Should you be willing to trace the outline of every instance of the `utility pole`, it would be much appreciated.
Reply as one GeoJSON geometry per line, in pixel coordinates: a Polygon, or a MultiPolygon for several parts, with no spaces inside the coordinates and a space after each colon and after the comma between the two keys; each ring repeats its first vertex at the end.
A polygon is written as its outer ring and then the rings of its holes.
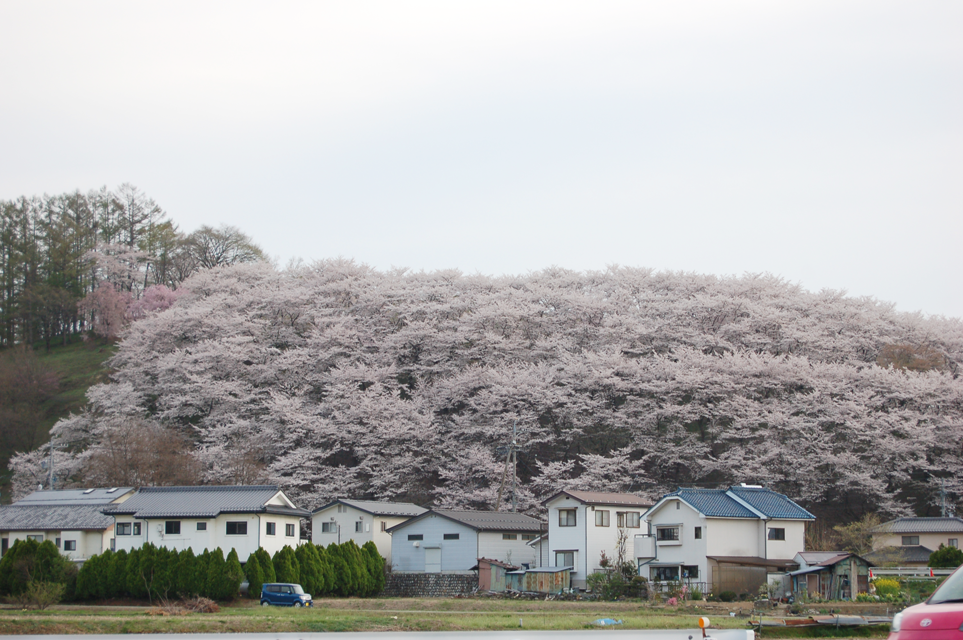
{"type": "Polygon", "coordinates": [[[512,511],[517,512],[517,419],[513,424],[513,433],[506,457],[506,462],[496,500],[495,510],[499,512],[501,505],[502,499],[509,467],[512,467],[512,511]]]}

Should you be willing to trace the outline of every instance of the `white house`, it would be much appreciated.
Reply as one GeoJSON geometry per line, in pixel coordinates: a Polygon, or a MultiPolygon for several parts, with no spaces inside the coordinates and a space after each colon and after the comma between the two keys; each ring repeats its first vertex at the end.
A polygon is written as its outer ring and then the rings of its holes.
{"type": "Polygon", "coordinates": [[[620,554],[624,561],[632,562],[634,557],[633,549],[635,534],[641,531],[642,516],[651,505],[650,501],[632,494],[568,490],[559,492],[543,502],[548,510],[548,564],[559,567],[572,566],[572,586],[585,589],[587,576],[603,567],[602,561],[603,555],[610,561],[609,566],[615,566],[620,554]]]}
{"type": "Polygon", "coordinates": [[[411,503],[401,503],[338,499],[315,510],[312,514],[312,542],[317,545],[326,546],[333,543],[339,544],[348,540],[354,540],[360,547],[369,541],[374,541],[380,554],[390,566],[391,558],[391,536],[388,532],[389,529],[411,518],[424,514],[428,510],[411,503]]]}
{"type": "Polygon", "coordinates": [[[135,549],[148,542],[171,549],[182,550],[190,548],[196,553],[219,548],[227,555],[234,548],[241,562],[261,546],[272,555],[285,546],[296,547],[300,542],[300,520],[311,515],[309,511],[296,507],[275,485],[258,486],[206,486],[141,488],[125,502],[104,509],[104,513],[114,518],[115,549],[135,549]]]}
{"type": "Polygon", "coordinates": [[[543,529],[543,525],[536,519],[516,513],[444,510],[431,510],[388,529],[392,537],[392,569],[399,572],[452,573],[469,573],[480,558],[494,559],[513,565],[534,564],[537,560],[537,553],[527,543],[535,539],[543,529]]]}
{"type": "Polygon", "coordinates": [[[661,498],[645,515],[648,531],[636,537],[635,552],[641,574],[656,583],[681,580],[706,592],[734,591],[739,594],[754,593],[766,581],[769,573],[783,574],[796,566],[793,557],[805,549],[805,522],[815,520],[814,516],[785,496],[758,486],[739,485],[724,489],[682,488],[661,498]]]}
{"type": "Polygon", "coordinates": [[[133,488],[114,488],[58,490],[37,491],[11,505],[0,507],[0,555],[4,554],[16,540],[33,539],[40,542],[47,540],[54,542],[63,555],[76,562],[81,562],[110,548],[110,541],[113,536],[113,518],[104,515],[102,511],[106,506],[123,502],[133,494],[133,488]]]}

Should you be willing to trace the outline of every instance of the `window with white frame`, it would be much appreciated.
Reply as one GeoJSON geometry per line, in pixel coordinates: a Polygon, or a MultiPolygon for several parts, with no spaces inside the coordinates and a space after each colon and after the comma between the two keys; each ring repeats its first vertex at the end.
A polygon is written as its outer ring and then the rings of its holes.
{"type": "Polygon", "coordinates": [[[575,550],[568,550],[564,551],[555,551],[555,566],[560,567],[575,566],[575,550]]]}
{"type": "Polygon", "coordinates": [[[76,551],[77,547],[77,540],[63,540],[63,551],[76,551]]]}
{"type": "Polygon", "coordinates": [[[606,527],[610,526],[610,512],[607,510],[595,510],[595,525],[598,527],[606,527]]]}
{"type": "Polygon", "coordinates": [[[768,531],[768,539],[778,541],[785,541],[785,528],[770,528],[768,531]]]}
{"type": "Polygon", "coordinates": [[[116,526],[116,535],[121,536],[131,535],[132,527],[132,523],[118,523],[116,526]]]}
{"type": "Polygon", "coordinates": [[[285,527],[285,535],[288,537],[294,537],[295,533],[295,528],[294,524],[286,524],[285,527]]]}
{"type": "Polygon", "coordinates": [[[559,509],[559,527],[574,527],[577,523],[576,509],[559,509]]]}
{"type": "Polygon", "coordinates": [[[276,536],[276,522],[266,522],[266,535],[271,536],[276,536]]]}
{"type": "Polygon", "coordinates": [[[640,512],[620,512],[617,514],[618,518],[618,527],[636,528],[640,528],[640,512]]]}
{"type": "Polygon", "coordinates": [[[337,528],[338,526],[336,522],[323,522],[321,528],[321,533],[337,533],[337,528]]]}

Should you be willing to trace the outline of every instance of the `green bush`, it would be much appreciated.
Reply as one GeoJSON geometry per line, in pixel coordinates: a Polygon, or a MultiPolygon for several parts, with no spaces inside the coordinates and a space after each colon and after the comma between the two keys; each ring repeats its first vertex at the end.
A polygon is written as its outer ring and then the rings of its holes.
{"type": "Polygon", "coordinates": [[[956,568],[963,565],[963,550],[953,547],[947,547],[942,544],[940,544],[938,549],[929,556],[928,567],[939,568],[956,568]]]}
{"type": "Polygon", "coordinates": [[[244,566],[244,572],[248,582],[248,597],[260,599],[263,582],[264,584],[263,573],[258,558],[257,552],[253,552],[249,557],[244,566]]]}
{"type": "Polygon", "coordinates": [[[737,594],[732,591],[722,591],[718,596],[719,600],[723,602],[734,602],[737,598],[737,594]]]}
{"type": "Polygon", "coordinates": [[[872,583],[876,590],[876,594],[882,598],[891,597],[898,597],[900,593],[900,583],[898,579],[894,578],[876,578],[872,583]]]}

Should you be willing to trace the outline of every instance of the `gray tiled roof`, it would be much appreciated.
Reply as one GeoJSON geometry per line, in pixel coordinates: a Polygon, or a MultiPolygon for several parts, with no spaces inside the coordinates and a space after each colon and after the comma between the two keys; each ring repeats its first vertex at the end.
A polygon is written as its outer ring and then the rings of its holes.
{"type": "Polygon", "coordinates": [[[344,504],[373,515],[380,516],[413,517],[420,515],[428,510],[412,503],[401,503],[346,499],[340,499],[329,503],[313,511],[315,514],[331,507],[337,504],[344,504]]]}
{"type": "Polygon", "coordinates": [[[271,485],[253,486],[204,486],[182,487],[155,487],[139,489],[134,495],[121,504],[111,505],[104,509],[104,513],[115,515],[132,515],[137,518],[212,518],[221,513],[260,513],[265,512],[310,517],[308,510],[266,504],[279,490],[277,486],[271,485]]]}
{"type": "Polygon", "coordinates": [[[596,505],[631,506],[643,508],[647,508],[653,506],[651,501],[633,494],[621,493],[572,490],[564,490],[555,494],[543,502],[543,504],[552,500],[561,495],[568,495],[576,499],[585,504],[596,505]]]}
{"type": "Polygon", "coordinates": [[[910,564],[927,564],[933,551],[926,547],[922,546],[891,546],[875,550],[868,553],[864,554],[864,558],[870,562],[882,564],[887,563],[910,564]]]}
{"type": "Polygon", "coordinates": [[[539,520],[522,514],[506,512],[452,510],[431,509],[420,515],[390,528],[388,532],[400,529],[432,515],[437,515],[460,523],[479,531],[507,531],[533,533],[541,533],[543,526],[539,520]]]}
{"type": "Polygon", "coordinates": [[[36,491],[14,503],[19,506],[46,505],[104,505],[109,504],[133,490],[129,487],[116,487],[112,488],[78,489],[36,491]]]}
{"type": "Polygon", "coordinates": [[[18,503],[0,508],[0,530],[8,531],[39,530],[47,531],[54,530],[104,530],[113,525],[113,518],[102,513],[103,505],[54,505],[50,506],[30,505],[24,506],[18,503]]]}
{"type": "Polygon", "coordinates": [[[668,494],[663,498],[679,497],[701,513],[709,517],[740,518],[759,518],[758,511],[768,518],[779,519],[798,519],[803,520],[816,519],[813,515],[785,496],[764,488],[754,487],[736,486],[724,489],[681,488],[675,492],[668,494]]]}
{"type": "Polygon", "coordinates": [[[536,519],[522,514],[506,512],[447,510],[433,510],[432,512],[444,516],[481,531],[507,531],[540,532],[542,528],[541,523],[536,519]]]}
{"type": "Polygon", "coordinates": [[[913,534],[924,533],[963,533],[963,519],[955,517],[903,517],[882,524],[873,529],[874,533],[913,534]]]}

